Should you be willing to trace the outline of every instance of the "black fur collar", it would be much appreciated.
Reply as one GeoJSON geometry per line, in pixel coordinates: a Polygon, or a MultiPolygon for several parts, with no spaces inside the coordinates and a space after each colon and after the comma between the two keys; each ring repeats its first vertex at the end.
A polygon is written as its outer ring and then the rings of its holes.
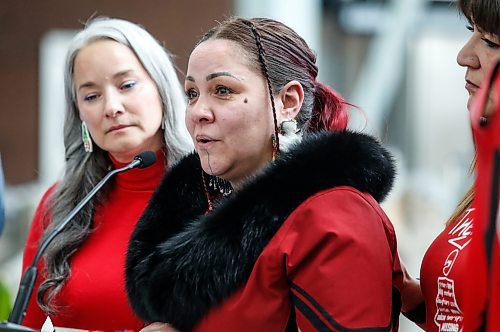
{"type": "Polygon", "coordinates": [[[146,321],[157,321],[168,322],[179,330],[190,330],[211,307],[220,303],[245,283],[258,256],[291,212],[308,197],[322,190],[341,185],[352,186],[363,192],[368,192],[379,201],[385,198],[392,186],[395,173],[391,155],[372,137],[360,133],[344,132],[311,135],[290,153],[284,154],[252,180],[241,190],[222,202],[209,214],[205,214],[207,203],[203,188],[200,163],[196,153],[186,157],[170,170],[157,189],[137,226],[131,239],[126,266],[126,285],[130,301],[137,314],[146,321]]]}

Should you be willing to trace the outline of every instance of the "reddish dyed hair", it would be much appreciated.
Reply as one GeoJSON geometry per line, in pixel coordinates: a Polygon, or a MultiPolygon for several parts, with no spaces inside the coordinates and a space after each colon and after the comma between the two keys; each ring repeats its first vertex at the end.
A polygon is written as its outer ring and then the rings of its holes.
{"type": "Polygon", "coordinates": [[[317,82],[315,92],[315,100],[311,119],[309,125],[309,131],[316,131],[325,130],[334,131],[341,131],[346,129],[348,122],[348,104],[338,93],[328,86],[320,82],[317,82]]]}

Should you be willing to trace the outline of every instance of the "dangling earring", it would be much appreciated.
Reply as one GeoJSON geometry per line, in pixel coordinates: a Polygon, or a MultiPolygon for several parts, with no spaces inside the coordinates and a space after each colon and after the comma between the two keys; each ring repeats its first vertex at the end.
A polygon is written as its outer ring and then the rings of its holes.
{"type": "Polygon", "coordinates": [[[161,129],[164,130],[165,130],[165,116],[163,113],[161,121],[161,129]]]}
{"type": "Polygon", "coordinates": [[[201,174],[202,179],[205,195],[207,200],[208,208],[206,212],[204,213],[206,214],[212,211],[213,209],[213,205],[208,188],[206,184],[205,175],[205,173],[202,169],[201,174]]]}
{"type": "Polygon", "coordinates": [[[84,148],[87,153],[91,153],[93,151],[93,147],[92,140],[89,133],[86,123],[83,121],[82,120],[81,127],[81,131],[82,139],[84,146],[84,148]]]}
{"type": "Polygon", "coordinates": [[[209,187],[213,188],[213,190],[218,191],[225,197],[229,196],[232,193],[233,189],[229,181],[227,181],[221,178],[211,175],[209,177],[209,187]]]}
{"type": "Polygon", "coordinates": [[[479,123],[481,127],[483,127],[487,125],[488,123],[488,118],[484,116],[481,116],[480,119],[479,123]]]}
{"type": "Polygon", "coordinates": [[[272,141],[272,161],[275,161],[278,154],[278,149],[279,149],[276,137],[275,133],[274,135],[273,133],[271,137],[272,141]]]}
{"type": "Polygon", "coordinates": [[[290,119],[292,120],[285,120],[280,123],[279,128],[280,133],[285,136],[289,136],[298,132],[297,125],[297,121],[294,119],[290,119]]]}
{"type": "Polygon", "coordinates": [[[285,120],[280,123],[279,126],[280,148],[280,152],[287,152],[295,145],[301,142],[302,138],[301,131],[298,127],[298,122],[294,118],[290,120],[285,120]]]}

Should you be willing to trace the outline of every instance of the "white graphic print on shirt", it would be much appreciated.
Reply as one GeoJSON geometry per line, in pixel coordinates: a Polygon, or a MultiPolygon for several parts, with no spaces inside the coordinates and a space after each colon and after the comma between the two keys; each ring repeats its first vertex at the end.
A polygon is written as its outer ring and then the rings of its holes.
{"type": "Polygon", "coordinates": [[[444,274],[437,279],[438,289],[436,299],[436,304],[437,310],[434,319],[435,324],[439,327],[439,332],[458,332],[463,331],[463,315],[457,303],[455,291],[455,281],[448,277],[453,268],[455,261],[462,251],[471,241],[472,229],[472,218],[470,214],[474,209],[468,209],[464,215],[449,232],[450,238],[448,242],[453,249],[444,261],[442,273],[444,274]]]}

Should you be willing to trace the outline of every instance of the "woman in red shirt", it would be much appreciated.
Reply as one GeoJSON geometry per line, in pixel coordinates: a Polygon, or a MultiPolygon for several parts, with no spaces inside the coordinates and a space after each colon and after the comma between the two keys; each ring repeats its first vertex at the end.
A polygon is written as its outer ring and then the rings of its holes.
{"type": "MultiPolygon", "coordinates": [[[[466,263],[473,231],[474,213],[472,206],[474,191],[472,186],[448,221],[444,230],[433,242],[428,249],[423,259],[421,269],[421,286],[426,306],[426,331],[463,331],[463,304],[466,263]]],[[[467,106],[470,110],[472,101],[481,87],[488,84],[486,79],[494,64],[500,57],[500,2],[496,0],[460,0],[459,5],[462,12],[467,18],[469,22],[470,37],[457,56],[457,61],[459,65],[466,67],[465,86],[469,94],[469,100],[467,106]]],[[[489,104],[485,114],[488,115],[492,110],[493,105],[489,104]]]]}
{"type": "Polygon", "coordinates": [[[157,161],[147,169],[136,169],[118,174],[75,216],[71,222],[50,244],[39,267],[39,274],[24,322],[28,326],[39,330],[48,314],[56,326],[93,330],[138,330],[144,325],[128,305],[124,282],[125,253],[130,235],[137,221],[168,165],[172,165],[192,150],[192,143],[184,126],[185,98],[168,54],[158,42],[143,28],[133,23],[118,19],[99,18],[91,20],[70,42],[65,66],[65,84],[67,108],[64,127],[66,162],[64,174],[60,181],[47,191],[38,207],[29,233],[24,255],[24,268],[30,264],[41,240],[53,231],[84,196],[112,169],[123,167],[142,151],[151,150],[156,152],[157,161]]]}

